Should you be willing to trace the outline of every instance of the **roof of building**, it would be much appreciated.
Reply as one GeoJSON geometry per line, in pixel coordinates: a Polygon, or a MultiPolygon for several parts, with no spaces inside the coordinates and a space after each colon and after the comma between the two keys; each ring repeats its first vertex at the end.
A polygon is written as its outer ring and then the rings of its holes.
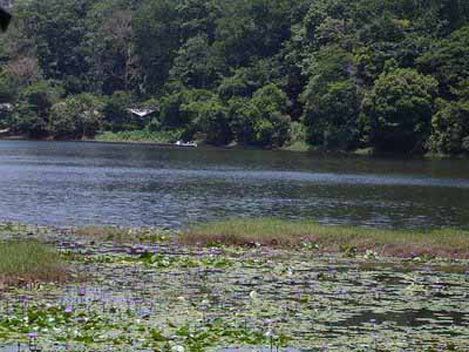
{"type": "Polygon", "coordinates": [[[130,108],[126,110],[130,111],[133,114],[139,117],[145,117],[152,114],[157,110],[153,109],[140,109],[130,108]]]}

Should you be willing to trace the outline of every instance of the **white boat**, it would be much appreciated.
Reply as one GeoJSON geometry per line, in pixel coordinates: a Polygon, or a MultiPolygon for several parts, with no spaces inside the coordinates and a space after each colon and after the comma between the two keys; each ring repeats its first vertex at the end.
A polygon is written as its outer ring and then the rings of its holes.
{"type": "Polygon", "coordinates": [[[173,145],[180,147],[186,147],[195,148],[197,147],[197,143],[193,142],[184,142],[179,140],[173,145]]]}

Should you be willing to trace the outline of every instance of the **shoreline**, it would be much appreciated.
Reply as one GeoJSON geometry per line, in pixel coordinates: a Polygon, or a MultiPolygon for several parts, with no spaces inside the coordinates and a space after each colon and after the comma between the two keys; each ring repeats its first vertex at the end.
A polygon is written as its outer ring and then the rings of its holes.
{"type": "Polygon", "coordinates": [[[54,142],[71,142],[69,143],[77,142],[93,144],[108,144],[125,145],[129,144],[134,145],[148,145],[162,147],[170,147],[189,148],[193,148],[192,146],[178,145],[174,143],[165,142],[137,141],[104,141],[93,139],[64,139],[42,138],[30,138],[22,136],[11,136],[9,137],[0,137],[0,141],[4,140],[9,141],[31,141],[54,142]]]}
{"type": "MultiPolygon", "coordinates": [[[[274,148],[270,147],[262,147],[246,145],[240,145],[234,142],[228,145],[216,145],[206,144],[202,142],[197,142],[198,145],[208,147],[219,149],[239,149],[246,150],[275,151],[323,155],[374,158],[397,159],[434,160],[469,160],[469,154],[464,155],[447,155],[428,152],[423,154],[403,153],[397,153],[379,152],[370,147],[351,150],[347,151],[343,150],[324,149],[323,147],[309,145],[304,142],[296,142],[286,146],[274,148]]],[[[144,145],[167,146],[174,146],[174,144],[166,142],[139,141],[129,140],[111,141],[91,139],[82,139],[82,141],[90,141],[98,143],[111,143],[144,145]]]]}
{"type": "MultiPolygon", "coordinates": [[[[275,151],[323,155],[374,158],[394,159],[437,160],[469,160],[469,155],[445,155],[432,153],[420,154],[401,154],[377,152],[369,148],[361,149],[357,149],[352,151],[330,150],[326,150],[320,147],[302,144],[298,148],[295,144],[278,148],[262,148],[254,146],[245,146],[234,144],[222,146],[214,145],[210,145],[198,142],[198,147],[207,147],[226,150],[239,149],[266,151],[275,151]]],[[[0,136],[0,141],[45,141],[68,142],[80,142],[94,144],[132,145],[162,147],[195,148],[191,146],[178,145],[168,142],[159,142],[140,140],[101,140],[93,138],[71,139],[56,139],[48,137],[44,138],[32,138],[25,136],[16,135],[12,136],[0,136]]]]}

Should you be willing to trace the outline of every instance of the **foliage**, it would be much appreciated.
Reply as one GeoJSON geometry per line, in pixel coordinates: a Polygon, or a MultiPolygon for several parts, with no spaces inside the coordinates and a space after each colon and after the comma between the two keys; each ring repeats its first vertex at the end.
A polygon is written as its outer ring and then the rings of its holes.
{"type": "Polygon", "coordinates": [[[462,100],[455,102],[449,102],[441,99],[437,101],[438,109],[432,119],[432,134],[430,138],[431,148],[432,151],[442,154],[451,154],[455,155],[464,153],[469,154],[469,100],[462,100]]]}
{"type": "Polygon", "coordinates": [[[230,143],[233,138],[233,134],[229,122],[228,112],[221,102],[215,99],[211,99],[206,101],[199,101],[195,100],[183,105],[182,109],[189,117],[193,126],[194,130],[204,134],[203,140],[207,143],[217,145],[225,145],[230,143]]]}
{"type": "Polygon", "coordinates": [[[246,145],[254,145],[266,147],[281,147],[289,140],[290,126],[290,120],[286,113],[287,98],[285,93],[280,90],[276,85],[270,84],[256,91],[251,99],[234,99],[230,101],[230,111],[233,131],[237,142],[246,145]]]}
{"type": "Polygon", "coordinates": [[[0,103],[9,103],[1,113],[1,125],[32,137],[79,137],[74,118],[62,116],[61,128],[51,128],[50,106],[39,110],[27,101],[33,87],[43,80],[54,90],[62,86],[63,92],[49,94],[53,106],[57,97],[68,106],[72,96],[89,93],[103,101],[103,119],[98,128],[115,132],[140,129],[155,132],[174,130],[181,131],[184,139],[200,138],[211,144],[236,143],[261,147],[279,147],[288,142],[292,122],[305,124],[305,140],[294,142],[333,149],[375,148],[395,152],[428,152],[460,153],[463,147],[443,147],[443,140],[464,140],[468,134],[459,122],[448,122],[453,128],[443,127],[447,120],[463,121],[464,102],[454,91],[469,75],[469,6],[467,1],[457,0],[426,1],[320,0],[265,0],[243,1],[217,0],[50,0],[14,0],[15,22],[0,42],[0,103]],[[138,121],[131,119],[127,109],[131,107],[145,107],[150,99],[156,114],[138,121]],[[256,93],[273,86],[283,93],[282,107],[264,103],[276,97],[256,97],[256,93]],[[389,107],[396,101],[401,104],[392,114],[389,107]],[[413,87],[408,91],[398,92],[408,84],[413,87]],[[436,98],[440,102],[436,111],[433,103],[436,98]]]}
{"type": "Polygon", "coordinates": [[[173,65],[170,71],[170,79],[175,80],[186,86],[196,88],[208,88],[213,84],[217,77],[217,69],[219,65],[217,61],[217,53],[210,45],[206,36],[201,34],[188,39],[179,49],[173,65]]]}
{"type": "Polygon", "coordinates": [[[122,91],[114,91],[112,95],[108,97],[103,107],[103,123],[106,130],[116,131],[122,129],[132,129],[136,127],[132,125],[132,116],[129,110],[128,110],[131,105],[132,107],[132,97],[130,92],[122,91]]]}
{"type": "Polygon", "coordinates": [[[61,94],[61,89],[58,87],[54,87],[50,82],[41,80],[33,83],[24,89],[21,95],[14,127],[18,132],[22,132],[34,136],[42,136],[46,135],[51,123],[52,106],[57,103],[61,94]]]}
{"type": "Polygon", "coordinates": [[[183,106],[192,102],[199,102],[206,101],[212,98],[212,94],[209,90],[195,89],[184,89],[171,94],[169,94],[162,98],[159,105],[159,111],[158,124],[153,124],[155,130],[162,128],[165,129],[176,129],[188,127],[188,134],[193,133],[192,125],[192,119],[194,118],[194,114],[190,114],[189,111],[184,110],[183,106]]]}
{"type": "Polygon", "coordinates": [[[98,98],[88,93],[83,93],[78,95],[69,97],[63,101],[52,106],[50,129],[51,133],[58,137],[73,137],[78,138],[94,136],[100,128],[102,123],[102,103],[98,98]]]}
{"type": "Polygon", "coordinates": [[[179,36],[179,18],[176,8],[176,2],[169,0],[158,0],[154,1],[144,1],[135,14],[132,22],[132,26],[134,33],[134,42],[136,54],[139,58],[138,62],[141,69],[143,94],[153,94],[162,88],[169,75],[171,64],[176,54],[178,48],[179,36]]]}
{"type": "Polygon", "coordinates": [[[89,68],[87,57],[86,40],[85,41],[86,31],[85,21],[90,2],[85,0],[52,0],[47,2],[39,1],[19,1],[18,4],[21,21],[25,22],[25,34],[34,38],[38,61],[46,79],[61,80],[66,89],[73,93],[79,93],[87,90],[88,79],[87,75],[89,68]]]}
{"type": "Polygon", "coordinates": [[[395,69],[388,72],[383,72],[376,82],[374,87],[366,96],[363,102],[363,114],[370,128],[370,140],[371,144],[381,150],[390,151],[396,150],[405,152],[417,148],[421,148],[429,133],[429,129],[438,82],[430,76],[425,76],[412,69],[395,69]]]}
{"type": "Polygon", "coordinates": [[[44,244],[34,241],[9,241],[7,242],[0,242],[0,285],[5,284],[24,284],[34,282],[43,282],[62,281],[67,278],[65,267],[55,249],[44,244]]]}
{"type": "Polygon", "coordinates": [[[450,87],[454,87],[462,80],[469,78],[469,26],[465,26],[451,34],[448,39],[444,39],[436,44],[433,49],[426,53],[416,61],[422,71],[433,75],[437,78],[441,85],[442,92],[451,95],[449,91],[450,87]]]}
{"type": "Polygon", "coordinates": [[[0,76],[0,99],[1,103],[15,103],[20,89],[18,79],[15,75],[5,74],[0,76]]]}

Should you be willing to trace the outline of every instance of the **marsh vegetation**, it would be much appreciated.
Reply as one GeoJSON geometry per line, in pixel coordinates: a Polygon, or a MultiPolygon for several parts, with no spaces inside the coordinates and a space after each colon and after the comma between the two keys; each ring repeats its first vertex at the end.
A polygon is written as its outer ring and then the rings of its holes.
{"type": "MultiPolygon", "coordinates": [[[[398,259],[384,256],[374,250],[327,253],[312,242],[300,245],[292,243],[273,246],[262,244],[234,246],[217,241],[187,247],[178,243],[185,233],[169,235],[153,229],[96,228],[59,230],[20,227],[12,229],[2,231],[2,239],[34,238],[55,247],[71,272],[80,276],[81,280],[5,288],[0,291],[0,340],[1,350],[71,351],[229,351],[235,348],[245,351],[277,349],[287,351],[317,350],[340,351],[429,351],[464,350],[467,346],[469,315],[467,292],[469,288],[469,261],[461,259],[418,256],[398,259]],[[140,238],[134,242],[133,234],[140,238]]],[[[285,224],[268,219],[263,222],[278,230],[277,235],[285,230],[293,234],[301,227],[288,229],[285,224]]],[[[243,228],[238,220],[226,224],[243,228]]],[[[262,222],[243,225],[253,229],[262,222]]],[[[214,224],[213,234],[223,227],[214,224]]],[[[199,225],[197,229],[209,229],[208,225],[199,225]]],[[[264,231],[257,229],[256,238],[264,231]]]]}
{"type": "Polygon", "coordinates": [[[310,221],[290,221],[273,218],[259,218],[257,219],[236,219],[207,223],[198,224],[191,226],[179,236],[180,243],[188,244],[249,246],[256,245],[269,246],[275,248],[297,248],[303,246],[317,248],[329,253],[346,252],[358,254],[370,250],[388,257],[411,257],[424,256],[469,259],[469,231],[453,229],[400,231],[340,226],[326,226],[310,221]]]}
{"type": "Polygon", "coordinates": [[[19,241],[10,241],[0,242],[0,286],[16,284],[14,285],[29,284],[39,282],[61,282],[66,280],[68,276],[65,266],[55,248],[36,241],[25,240],[19,241]]]}

